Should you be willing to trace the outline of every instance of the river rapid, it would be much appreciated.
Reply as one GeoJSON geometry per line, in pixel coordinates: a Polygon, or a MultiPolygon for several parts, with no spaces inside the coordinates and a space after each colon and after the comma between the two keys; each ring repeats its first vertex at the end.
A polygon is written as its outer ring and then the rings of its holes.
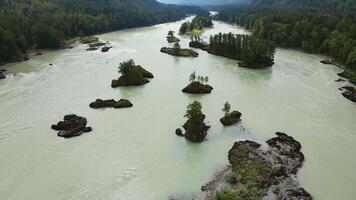
{"type": "MultiPolygon", "coordinates": [[[[172,195],[198,195],[202,185],[212,179],[214,173],[227,164],[227,152],[235,141],[250,139],[262,142],[274,136],[274,132],[280,131],[285,132],[301,142],[306,159],[305,163],[299,174],[300,184],[318,200],[356,200],[356,157],[356,104],[342,97],[338,88],[347,84],[334,82],[341,68],[319,63],[323,57],[286,49],[277,49],[274,67],[255,71],[238,67],[236,61],[216,56],[197,50],[201,55],[197,58],[179,58],[160,53],[160,47],[169,46],[165,38],[169,30],[178,30],[183,21],[142,28],[126,30],[99,35],[100,39],[111,42],[114,47],[107,53],[86,51],[86,46],[80,45],[72,49],[59,50],[36,57],[28,61],[12,65],[8,70],[16,75],[0,81],[0,200],[21,200],[25,199],[48,200],[149,200],[166,199],[172,195]],[[182,125],[187,104],[195,100],[202,102],[208,123],[212,126],[208,134],[207,141],[201,144],[192,144],[175,135],[175,129],[182,125]],[[146,86],[111,89],[111,80],[118,77],[118,63],[131,58],[156,75],[146,86]],[[71,112],[87,118],[94,131],[76,138],[68,139],[59,138],[49,127],[71,112]],[[181,93],[181,89],[188,85],[189,75],[195,71],[200,75],[208,76],[214,89],[211,94],[195,96],[181,93]],[[134,105],[132,109],[114,110],[91,110],[88,105],[97,98],[129,99],[134,105]],[[242,124],[225,129],[218,120],[223,114],[221,110],[227,100],[233,107],[243,113],[242,124]]],[[[215,21],[215,28],[207,30],[202,37],[207,41],[211,34],[222,32],[247,33],[243,28],[215,21]]],[[[189,37],[180,37],[182,47],[188,47],[189,37]]]]}

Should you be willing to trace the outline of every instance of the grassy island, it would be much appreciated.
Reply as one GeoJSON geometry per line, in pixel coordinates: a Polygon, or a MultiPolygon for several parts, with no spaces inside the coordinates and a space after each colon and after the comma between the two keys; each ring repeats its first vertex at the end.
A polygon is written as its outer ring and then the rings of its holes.
{"type": "Polygon", "coordinates": [[[113,80],[111,86],[114,88],[121,86],[136,86],[143,85],[150,82],[147,78],[152,78],[154,77],[152,73],[146,70],[142,67],[139,65],[135,65],[135,63],[131,58],[131,60],[121,63],[120,64],[119,71],[122,75],[119,79],[113,80]]]}
{"type": "Polygon", "coordinates": [[[193,50],[189,49],[182,49],[179,44],[179,43],[176,42],[173,48],[165,47],[161,48],[160,52],[165,53],[173,56],[184,57],[198,57],[199,54],[193,50]]]}
{"type": "Polygon", "coordinates": [[[184,22],[181,26],[179,32],[179,34],[184,35],[182,34],[191,35],[200,35],[204,32],[204,28],[212,27],[213,26],[212,17],[210,16],[201,15],[193,18],[194,19],[190,22],[184,22]]]}
{"type": "Polygon", "coordinates": [[[238,65],[242,67],[253,68],[261,68],[273,66],[274,62],[275,47],[273,43],[267,40],[261,40],[254,36],[234,34],[232,33],[224,34],[220,33],[210,37],[210,46],[209,53],[233,59],[240,61],[238,65]]]}

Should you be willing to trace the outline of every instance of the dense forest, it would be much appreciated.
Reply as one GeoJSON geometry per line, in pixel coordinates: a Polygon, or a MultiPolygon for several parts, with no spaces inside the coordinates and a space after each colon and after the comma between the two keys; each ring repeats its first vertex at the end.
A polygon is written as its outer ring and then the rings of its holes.
{"type": "Polygon", "coordinates": [[[212,17],[208,15],[197,15],[196,18],[195,16],[191,22],[186,22],[182,24],[179,30],[179,34],[186,34],[193,31],[194,30],[201,30],[208,27],[212,27],[213,26],[212,17]]]}
{"type": "Polygon", "coordinates": [[[241,61],[240,66],[245,67],[257,68],[262,67],[272,66],[274,64],[273,60],[274,60],[275,47],[273,43],[267,40],[260,39],[254,36],[244,35],[236,35],[231,33],[225,34],[219,34],[210,37],[210,48],[209,52],[215,54],[239,60],[241,61]]]}
{"type": "MultiPolygon", "coordinates": [[[[317,53],[328,55],[333,58],[351,68],[356,70],[356,14],[349,12],[341,12],[339,11],[343,6],[350,5],[350,10],[355,1],[345,1],[341,4],[332,4],[333,1],[325,1],[331,4],[323,4],[318,7],[314,7],[318,4],[308,7],[306,7],[309,4],[300,4],[306,8],[271,7],[255,7],[226,8],[220,11],[219,18],[222,20],[227,21],[241,25],[251,30],[253,35],[259,38],[271,40],[281,46],[301,49],[308,52],[317,53]],[[325,9],[330,10],[329,5],[334,5],[334,10],[325,11],[325,9]]],[[[286,0],[278,2],[288,2],[286,0]]]]}
{"type": "Polygon", "coordinates": [[[168,5],[159,3],[154,0],[83,0],[79,1],[73,0],[0,0],[0,63],[8,61],[19,60],[29,49],[36,48],[57,48],[61,46],[65,40],[78,36],[88,35],[127,28],[149,25],[182,19],[188,14],[205,14],[208,12],[196,7],[168,5]]]}

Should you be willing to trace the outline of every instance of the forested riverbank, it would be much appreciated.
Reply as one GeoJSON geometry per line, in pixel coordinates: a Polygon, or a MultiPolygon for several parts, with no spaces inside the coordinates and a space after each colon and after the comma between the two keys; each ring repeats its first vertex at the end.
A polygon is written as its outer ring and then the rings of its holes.
{"type": "Polygon", "coordinates": [[[10,1],[4,0],[0,0],[0,63],[12,61],[19,61],[24,59],[28,59],[27,53],[32,49],[55,49],[65,45],[65,41],[74,37],[94,34],[135,27],[145,26],[182,19],[188,14],[205,14],[208,12],[198,7],[169,5],[160,3],[153,0],[115,1],[109,1],[103,0],[95,1],[83,0],[85,1],[55,0],[48,0],[50,1],[38,0],[29,1],[23,0],[10,1]]]}

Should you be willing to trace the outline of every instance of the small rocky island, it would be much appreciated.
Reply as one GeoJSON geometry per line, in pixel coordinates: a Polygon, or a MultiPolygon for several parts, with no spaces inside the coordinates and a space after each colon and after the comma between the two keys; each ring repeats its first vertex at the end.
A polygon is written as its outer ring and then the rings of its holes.
{"type": "Polygon", "coordinates": [[[117,79],[113,80],[111,86],[114,88],[122,86],[136,86],[143,85],[150,82],[147,78],[154,78],[153,74],[145,69],[139,65],[136,65],[134,61],[131,58],[131,60],[121,63],[120,64],[119,68],[119,72],[123,75],[117,79]]]}
{"type": "Polygon", "coordinates": [[[356,89],[354,87],[350,86],[347,86],[340,88],[345,91],[342,94],[345,98],[353,102],[356,102],[356,89]]]}
{"type": "Polygon", "coordinates": [[[224,126],[231,126],[236,124],[240,121],[242,113],[241,115],[241,113],[237,111],[232,111],[231,113],[231,106],[229,102],[227,102],[224,104],[224,108],[222,110],[224,113],[225,114],[224,117],[221,118],[220,121],[224,126]]]}
{"type": "Polygon", "coordinates": [[[191,35],[200,35],[204,32],[204,28],[214,27],[213,26],[213,24],[212,17],[208,15],[196,15],[191,22],[184,22],[181,26],[179,30],[179,34],[184,35],[182,34],[191,35]]]}
{"type": "Polygon", "coordinates": [[[198,36],[191,36],[191,40],[189,44],[189,47],[196,48],[206,51],[209,51],[210,49],[210,44],[209,44],[205,42],[198,36]]]}
{"type": "Polygon", "coordinates": [[[160,51],[163,53],[165,53],[173,56],[184,57],[198,57],[199,54],[196,52],[190,49],[183,49],[181,48],[179,43],[177,42],[176,41],[173,48],[166,47],[162,47],[160,51]]]}
{"type": "Polygon", "coordinates": [[[206,125],[204,121],[205,120],[205,116],[202,112],[202,106],[200,102],[194,101],[194,102],[188,105],[187,110],[185,116],[188,120],[186,122],[183,126],[183,127],[185,131],[185,135],[181,129],[177,129],[176,131],[176,135],[184,137],[188,140],[195,143],[199,143],[204,141],[206,137],[207,133],[207,132],[210,128],[210,126],[206,125]]]}
{"type": "Polygon", "coordinates": [[[107,100],[97,99],[94,103],[93,101],[90,105],[89,104],[90,108],[96,109],[111,108],[119,109],[122,108],[128,108],[133,106],[133,105],[129,100],[123,99],[116,101],[113,99],[107,100]]]}
{"type": "Polygon", "coordinates": [[[168,32],[167,41],[169,43],[173,43],[180,42],[180,39],[174,36],[174,31],[170,31],[168,32]]]}
{"type": "Polygon", "coordinates": [[[206,76],[207,77],[200,76],[196,76],[196,74],[195,72],[191,74],[190,79],[190,84],[183,89],[182,92],[186,93],[195,94],[202,94],[211,93],[211,92],[213,89],[214,88],[207,84],[209,80],[210,79],[206,76]]]}
{"type": "Polygon", "coordinates": [[[241,141],[235,143],[228,153],[228,157],[230,165],[216,176],[214,180],[202,187],[203,196],[205,200],[211,200],[215,199],[219,200],[246,199],[267,199],[312,200],[312,196],[303,188],[300,185],[296,177],[298,170],[303,165],[304,157],[301,151],[301,144],[293,138],[283,133],[276,133],[277,137],[272,138],[266,142],[269,148],[262,147],[262,145],[252,141],[241,141]]]}
{"type": "Polygon", "coordinates": [[[59,131],[57,135],[60,137],[69,138],[79,136],[83,134],[84,133],[91,132],[93,128],[85,126],[87,125],[87,120],[86,118],[75,115],[67,115],[65,116],[64,117],[64,121],[61,121],[56,124],[51,126],[51,128],[57,131],[59,131]]]}

